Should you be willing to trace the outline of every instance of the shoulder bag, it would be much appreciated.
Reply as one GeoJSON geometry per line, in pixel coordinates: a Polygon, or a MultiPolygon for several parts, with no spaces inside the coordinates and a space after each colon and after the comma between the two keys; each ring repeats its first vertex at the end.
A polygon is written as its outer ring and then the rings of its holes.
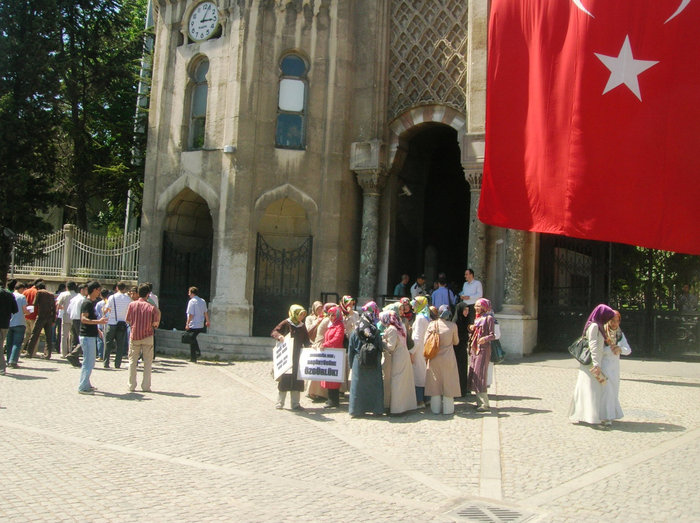
{"type": "Polygon", "coordinates": [[[590,365],[592,361],[591,355],[588,344],[588,339],[586,335],[583,335],[570,344],[568,348],[569,353],[580,363],[584,365],[590,365]]]}
{"type": "Polygon", "coordinates": [[[432,321],[428,328],[428,336],[424,344],[424,357],[429,360],[434,358],[439,352],[440,343],[440,339],[439,332],[437,326],[437,321],[432,321]]]}

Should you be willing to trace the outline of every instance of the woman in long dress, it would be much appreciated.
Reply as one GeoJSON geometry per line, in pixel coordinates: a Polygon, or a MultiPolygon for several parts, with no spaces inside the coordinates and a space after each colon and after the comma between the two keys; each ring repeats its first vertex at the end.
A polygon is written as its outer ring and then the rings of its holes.
{"type": "Polygon", "coordinates": [[[469,333],[469,307],[464,301],[460,301],[457,305],[452,321],[457,325],[459,343],[454,346],[454,350],[457,363],[460,386],[461,396],[464,397],[468,395],[467,377],[468,371],[468,355],[469,333]]]}
{"type": "Polygon", "coordinates": [[[494,329],[495,319],[491,310],[491,302],[487,299],[481,298],[474,303],[476,315],[474,324],[470,326],[471,333],[470,344],[470,357],[468,377],[468,388],[476,394],[477,411],[486,413],[490,408],[487,391],[488,365],[490,361],[491,343],[495,338],[494,329]]]}
{"type": "Polygon", "coordinates": [[[451,313],[449,305],[441,305],[438,310],[439,317],[433,325],[437,328],[440,337],[439,350],[438,354],[427,362],[426,383],[425,392],[430,398],[431,411],[435,414],[450,414],[454,414],[454,397],[461,393],[456,359],[453,347],[459,343],[456,323],[450,322],[451,313]]]}
{"type": "MultiPolygon", "coordinates": [[[[306,318],[305,321],[309,338],[312,342],[312,347],[315,340],[317,329],[324,319],[323,304],[319,301],[315,301],[312,305],[306,318]]],[[[327,398],[327,394],[322,388],[319,381],[308,381],[307,396],[314,401],[319,401],[327,398]]]]}
{"type": "Polygon", "coordinates": [[[604,388],[608,386],[606,375],[602,369],[606,343],[610,345],[606,331],[606,325],[615,315],[613,309],[604,304],[600,304],[594,308],[587,321],[584,328],[584,333],[587,338],[592,361],[591,365],[580,365],[576,384],[569,412],[569,418],[572,423],[585,422],[591,424],[598,424],[602,422],[601,409],[604,388]]]}
{"type": "Polygon", "coordinates": [[[289,334],[293,342],[293,364],[291,373],[283,374],[278,381],[278,400],[275,406],[278,409],[282,409],[286,398],[287,392],[291,392],[291,408],[294,410],[302,410],[300,403],[300,394],[304,389],[304,381],[297,379],[299,360],[302,347],[309,346],[310,342],[304,321],[306,315],[306,311],[302,306],[294,304],[289,308],[289,317],[278,324],[272,331],[271,336],[280,342],[284,340],[285,336],[289,334]]]}
{"type": "MultiPolygon", "coordinates": [[[[323,347],[327,348],[344,349],[345,329],[343,322],[343,314],[339,307],[332,307],[328,312],[330,324],[325,333],[323,347]]],[[[324,408],[337,408],[339,405],[339,399],[341,382],[321,381],[322,388],[327,390],[328,398],[324,405],[324,408]]]]}
{"type": "Polygon", "coordinates": [[[601,422],[606,426],[612,426],[612,420],[620,419],[624,416],[619,401],[620,371],[620,355],[631,355],[631,349],[624,334],[620,328],[621,316],[618,311],[613,311],[615,316],[605,324],[606,336],[610,343],[605,345],[601,368],[602,373],[607,377],[607,383],[603,390],[601,401],[601,422]]]}
{"type": "Polygon", "coordinates": [[[384,362],[382,366],[384,383],[384,406],[389,409],[390,414],[397,414],[416,409],[417,405],[414,385],[413,370],[410,357],[406,343],[406,332],[403,323],[393,311],[383,311],[380,315],[380,321],[384,328],[383,339],[385,351],[384,356],[384,362]]]}
{"type": "Polygon", "coordinates": [[[427,296],[416,296],[412,304],[415,315],[415,317],[411,331],[411,337],[413,341],[413,347],[409,350],[411,357],[414,375],[414,380],[417,404],[419,409],[425,406],[424,401],[427,365],[423,355],[424,347],[424,336],[429,323],[429,309],[427,296]]]}
{"type": "Polygon", "coordinates": [[[381,357],[383,347],[382,338],[376,326],[378,319],[379,309],[374,301],[370,301],[362,308],[363,313],[360,317],[360,322],[350,338],[348,352],[350,365],[352,369],[352,377],[349,400],[349,414],[354,417],[368,413],[379,415],[384,413],[384,402],[381,357]],[[363,343],[370,343],[377,349],[378,355],[373,366],[361,364],[360,356],[363,343]]]}

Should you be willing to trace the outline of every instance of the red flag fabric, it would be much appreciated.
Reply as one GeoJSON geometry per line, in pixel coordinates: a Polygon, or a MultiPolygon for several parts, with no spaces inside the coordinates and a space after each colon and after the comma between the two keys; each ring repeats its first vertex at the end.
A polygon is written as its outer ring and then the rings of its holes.
{"type": "Polygon", "coordinates": [[[623,2],[604,0],[492,0],[489,27],[485,163],[478,217],[482,222],[503,227],[623,243],[700,255],[700,0],[655,0],[623,2]]]}

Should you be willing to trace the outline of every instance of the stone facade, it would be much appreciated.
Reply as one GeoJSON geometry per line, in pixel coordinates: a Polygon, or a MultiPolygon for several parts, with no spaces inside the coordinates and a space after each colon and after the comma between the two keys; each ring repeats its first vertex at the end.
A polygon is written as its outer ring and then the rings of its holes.
{"type": "MultiPolygon", "coordinates": [[[[155,11],[155,45],[142,225],[141,278],[152,281],[160,294],[182,302],[182,319],[188,281],[201,275],[209,295],[212,324],[208,340],[223,351],[255,333],[268,332],[282,317],[261,318],[261,265],[256,267],[260,238],[279,252],[293,251],[305,238],[312,237],[306,294],[311,302],[324,293],[351,294],[365,300],[389,293],[401,262],[396,259],[397,208],[410,215],[423,206],[401,197],[412,194],[402,170],[410,160],[415,171],[417,151],[436,129],[448,129],[458,149],[455,184],[468,187],[463,207],[469,212],[459,229],[450,233],[464,237],[469,250],[458,255],[476,270],[488,296],[500,295],[494,301],[508,308],[508,351],[522,355],[535,345],[523,323],[536,317],[534,270],[537,237],[486,227],[476,219],[482,169],[486,67],[487,2],[475,0],[406,1],[402,0],[214,0],[219,22],[210,39],[195,41],[188,33],[188,21],[202,0],[158,0],[155,11]],[[164,253],[166,237],[171,249],[192,255],[210,251],[211,267],[169,267],[174,262],[164,253]],[[289,135],[302,140],[301,146],[289,146],[280,140],[290,106],[290,120],[304,122],[289,135]],[[285,68],[285,58],[290,56],[304,64],[298,72],[285,68]],[[199,113],[204,92],[205,112],[199,113]],[[205,130],[198,139],[197,125],[205,130]]],[[[432,255],[427,240],[413,265],[418,272],[432,255]]]]}

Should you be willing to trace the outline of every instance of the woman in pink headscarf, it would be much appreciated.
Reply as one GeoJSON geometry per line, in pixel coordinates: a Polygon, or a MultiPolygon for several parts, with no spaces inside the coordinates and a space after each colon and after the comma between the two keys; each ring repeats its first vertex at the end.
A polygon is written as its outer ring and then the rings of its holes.
{"type": "Polygon", "coordinates": [[[487,377],[491,351],[491,343],[495,338],[494,329],[495,321],[489,299],[481,298],[475,302],[476,319],[473,325],[469,326],[471,333],[469,350],[470,354],[470,363],[468,375],[468,388],[476,394],[477,411],[484,412],[490,409],[487,391],[487,377]]]}
{"type": "MultiPolygon", "coordinates": [[[[345,332],[345,327],[343,323],[343,314],[338,306],[332,308],[327,312],[331,323],[325,333],[323,347],[326,348],[344,348],[345,332]]],[[[341,382],[336,382],[322,381],[321,386],[328,391],[328,399],[324,405],[324,408],[335,408],[339,406],[339,399],[341,382]]]]}
{"type": "Polygon", "coordinates": [[[413,369],[406,342],[407,333],[402,321],[394,311],[382,311],[379,317],[381,323],[384,327],[383,338],[385,354],[382,367],[384,384],[384,402],[385,408],[389,408],[390,414],[397,414],[416,409],[417,405],[414,383],[413,369]]]}

